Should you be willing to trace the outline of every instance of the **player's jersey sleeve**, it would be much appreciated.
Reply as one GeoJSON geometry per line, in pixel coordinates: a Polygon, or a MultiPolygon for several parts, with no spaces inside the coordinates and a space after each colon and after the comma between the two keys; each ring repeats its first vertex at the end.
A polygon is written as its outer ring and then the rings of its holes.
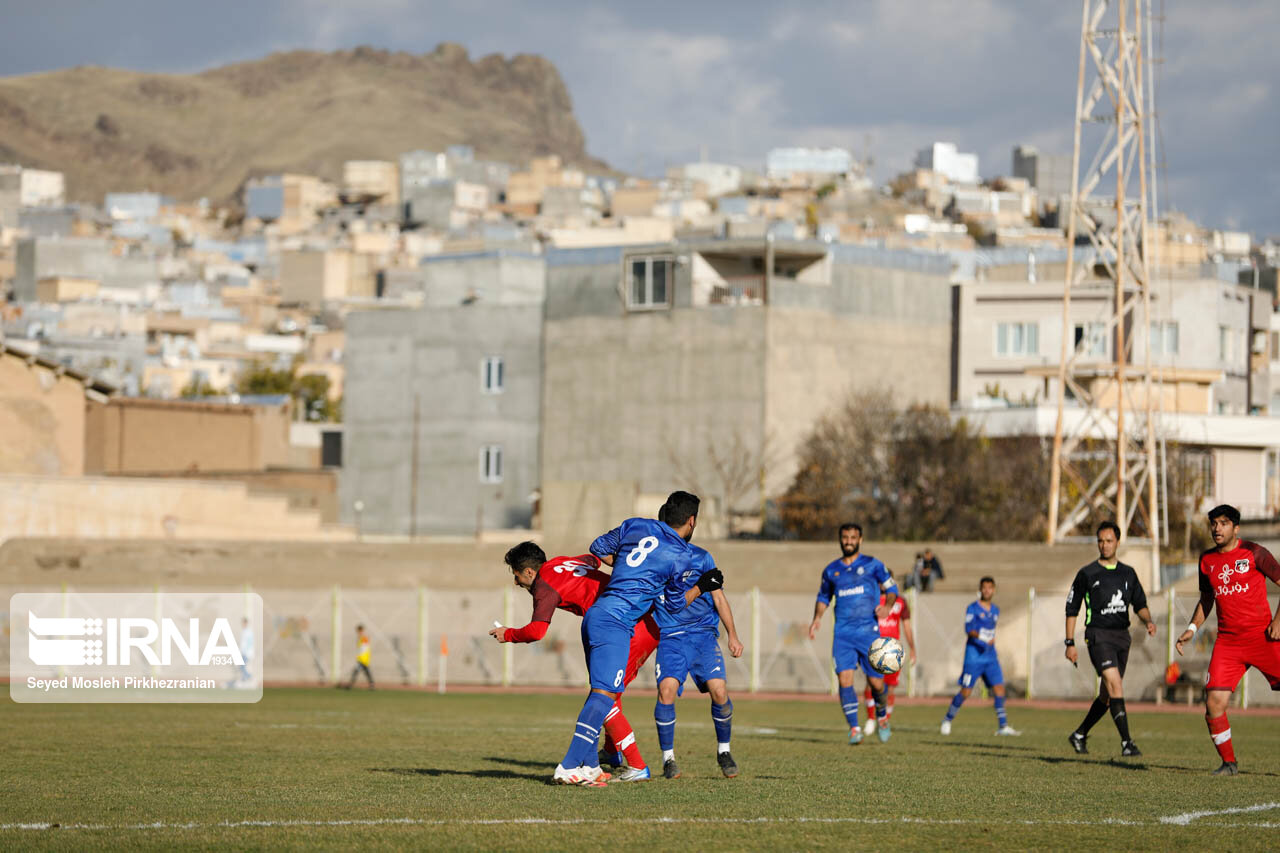
{"type": "Polygon", "coordinates": [[[1264,547],[1254,542],[1243,542],[1244,547],[1252,552],[1256,569],[1275,583],[1280,584],[1280,564],[1272,554],[1264,547]]]}
{"type": "Polygon", "coordinates": [[[821,602],[824,604],[829,604],[835,593],[835,587],[829,567],[823,570],[817,597],[817,601],[821,602]]]}
{"type": "Polygon", "coordinates": [[[1207,602],[1204,609],[1204,614],[1207,618],[1216,600],[1216,595],[1212,585],[1212,582],[1208,574],[1204,569],[1203,555],[1200,562],[1199,579],[1199,590],[1202,602],[1207,602]]]}
{"type": "Polygon", "coordinates": [[[1131,605],[1133,612],[1137,613],[1143,609],[1148,607],[1148,603],[1145,591],[1136,572],[1131,570],[1133,576],[1134,588],[1131,605]]]}
{"type": "Polygon", "coordinates": [[[911,613],[909,605],[905,597],[900,596],[898,599],[898,603],[900,603],[901,607],[899,618],[902,620],[909,620],[911,617],[911,613]]]}
{"type": "Polygon", "coordinates": [[[521,628],[507,628],[503,638],[508,642],[526,643],[539,641],[545,636],[556,608],[562,602],[559,593],[549,584],[540,578],[536,578],[531,589],[534,601],[533,612],[529,623],[521,628]]]}
{"type": "Polygon", "coordinates": [[[591,554],[599,558],[616,555],[621,543],[621,527],[618,527],[596,538],[592,543],[589,549],[591,554]]]}
{"type": "Polygon", "coordinates": [[[1082,603],[1087,591],[1087,579],[1085,568],[1081,568],[1077,573],[1067,594],[1065,612],[1066,617],[1074,617],[1078,616],[1082,603]]]}
{"type": "Polygon", "coordinates": [[[884,594],[892,593],[898,595],[898,588],[887,568],[882,562],[877,561],[873,570],[874,576],[878,582],[881,590],[884,594]]]}

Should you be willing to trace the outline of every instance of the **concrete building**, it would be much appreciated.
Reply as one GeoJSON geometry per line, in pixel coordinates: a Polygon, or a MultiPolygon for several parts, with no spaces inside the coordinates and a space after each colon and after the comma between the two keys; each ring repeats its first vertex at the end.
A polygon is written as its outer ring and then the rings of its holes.
{"type": "Polygon", "coordinates": [[[246,216],[275,224],[280,232],[286,234],[295,233],[310,227],[317,219],[321,210],[333,206],[337,201],[336,188],[314,176],[295,174],[280,174],[249,180],[245,186],[246,216]]]}
{"type": "Polygon", "coordinates": [[[28,238],[17,241],[16,249],[14,292],[16,301],[37,302],[37,286],[41,279],[60,276],[97,279],[103,288],[136,291],[151,285],[158,286],[162,277],[162,269],[156,257],[143,254],[116,255],[107,240],[100,238],[28,238]]]}
{"type": "Polygon", "coordinates": [[[344,162],[342,196],[346,201],[367,203],[372,202],[395,205],[399,203],[400,180],[398,163],[389,161],[353,160],[344,162]]]}
{"type": "Polygon", "coordinates": [[[967,184],[976,184],[979,180],[979,159],[977,154],[958,152],[956,144],[947,142],[935,142],[917,153],[915,164],[918,168],[930,170],[945,175],[952,183],[967,184]]]}
{"type": "Polygon", "coordinates": [[[364,532],[403,535],[475,533],[490,528],[529,527],[533,520],[532,494],[538,488],[545,270],[541,257],[483,253],[430,259],[422,265],[425,306],[416,310],[395,309],[352,312],[346,320],[343,462],[339,491],[342,519],[354,522],[357,503],[364,532]]]}
{"type": "Polygon", "coordinates": [[[34,169],[12,164],[0,164],[0,194],[9,191],[16,191],[16,207],[27,207],[61,206],[65,204],[65,179],[62,172],[34,169]]]}
{"type": "Polygon", "coordinates": [[[97,279],[66,276],[53,276],[40,279],[37,283],[37,301],[45,303],[72,302],[94,297],[98,292],[100,284],[97,279]]]}
{"type": "Polygon", "coordinates": [[[706,162],[685,164],[679,171],[684,179],[701,183],[706,187],[706,195],[712,198],[736,192],[741,188],[743,180],[742,169],[732,165],[706,162]]]}
{"type": "Polygon", "coordinates": [[[415,150],[400,154],[399,162],[400,199],[407,201],[417,190],[425,187],[436,181],[449,177],[449,165],[445,154],[440,152],[432,152],[424,150],[415,150]]]}
{"type": "Polygon", "coordinates": [[[405,199],[405,220],[440,230],[447,230],[463,228],[479,219],[488,207],[490,195],[488,186],[455,179],[436,180],[422,187],[415,187],[405,199]]]}
{"type": "Polygon", "coordinates": [[[1056,206],[1063,197],[1069,198],[1071,193],[1071,155],[1045,153],[1030,145],[1017,145],[1012,150],[1012,175],[1027,180],[1038,192],[1042,205],[1046,202],[1056,206]]]}
{"type": "Polygon", "coordinates": [[[375,256],[342,249],[315,250],[305,249],[280,252],[280,299],[283,304],[319,307],[326,303],[353,298],[372,298],[376,296],[377,280],[377,265],[375,256]]]}

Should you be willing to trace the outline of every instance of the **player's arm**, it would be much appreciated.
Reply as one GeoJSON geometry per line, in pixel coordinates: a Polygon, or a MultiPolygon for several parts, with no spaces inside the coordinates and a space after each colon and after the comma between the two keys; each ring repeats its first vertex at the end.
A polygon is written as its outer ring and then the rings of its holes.
{"type": "Polygon", "coordinates": [[[1078,652],[1074,645],[1074,632],[1080,608],[1087,590],[1087,579],[1082,568],[1077,573],[1072,585],[1068,590],[1065,613],[1065,638],[1067,642],[1065,650],[1065,658],[1076,666],[1078,659],[1078,652]]]}
{"type": "MultiPolygon", "coordinates": [[[[1263,546],[1250,542],[1245,546],[1253,553],[1255,568],[1262,574],[1276,584],[1280,586],[1280,562],[1263,546]]],[[[1280,639],[1280,604],[1279,604],[1267,631],[1268,638],[1274,641],[1280,639]]]]}
{"type": "Polygon", "coordinates": [[[726,630],[729,651],[732,657],[736,658],[742,655],[744,648],[738,637],[730,605],[722,590],[717,589],[711,593],[716,611],[724,625],[726,630]]]}
{"type": "Polygon", "coordinates": [[[810,640],[815,639],[819,628],[822,615],[826,610],[834,594],[834,584],[827,571],[824,570],[808,634],[810,640]]]}
{"type": "Polygon", "coordinates": [[[980,650],[984,652],[993,645],[982,640],[980,629],[976,628],[970,628],[974,621],[975,615],[972,609],[975,605],[970,605],[970,609],[966,610],[966,633],[969,638],[975,641],[980,650]]]}
{"type": "Polygon", "coordinates": [[[530,643],[539,641],[545,637],[555,611],[561,600],[560,595],[547,583],[539,579],[534,582],[532,590],[534,598],[533,611],[530,622],[521,628],[495,627],[488,632],[500,643],[530,643]]]}
{"type": "Polygon", "coordinates": [[[1157,626],[1150,613],[1146,596],[1140,580],[1134,571],[1133,575],[1134,583],[1134,591],[1131,603],[1133,610],[1143,622],[1149,635],[1153,637],[1157,634],[1157,626]]]}
{"type": "Polygon", "coordinates": [[[1190,640],[1211,612],[1214,604],[1214,595],[1212,585],[1207,574],[1201,571],[1199,580],[1200,592],[1200,597],[1188,626],[1176,641],[1175,646],[1180,656],[1184,654],[1183,647],[1184,643],[1190,640]]]}
{"type": "Polygon", "coordinates": [[[884,565],[880,564],[878,568],[877,577],[881,591],[885,596],[885,603],[877,607],[874,612],[878,619],[887,616],[898,598],[898,589],[892,576],[884,565]]]}
{"type": "Polygon", "coordinates": [[[591,544],[588,551],[603,562],[607,559],[608,565],[613,566],[613,558],[621,544],[621,528],[617,527],[598,537],[591,544]]]}

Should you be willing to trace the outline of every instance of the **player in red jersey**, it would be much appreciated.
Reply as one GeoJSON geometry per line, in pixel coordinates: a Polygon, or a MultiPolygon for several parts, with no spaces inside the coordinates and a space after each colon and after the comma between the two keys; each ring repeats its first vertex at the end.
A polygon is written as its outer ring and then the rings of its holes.
{"type": "MultiPolygon", "coordinates": [[[[541,640],[546,634],[555,610],[559,608],[582,617],[608,582],[610,575],[600,570],[601,560],[592,554],[549,559],[536,543],[525,541],[510,549],[503,558],[513,573],[515,584],[528,591],[533,598],[533,611],[529,623],[521,628],[496,627],[488,632],[499,642],[531,643],[541,640]]],[[[628,768],[613,777],[615,781],[639,781],[649,779],[650,773],[635,742],[634,732],[621,710],[619,699],[605,717],[606,753],[622,752],[628,768]]],[[[658,645],[659,630],[651,615],[646,615],[634,628],[623,684],[629,684],[658,645]]]]}
{"type": "MultiPolygon", "coordinates": [[[[905,638],[912,666],[916,661],[916,650],[913,633],[910,622],[910,609],[904,597],[898,596],[892,608],[878,619],[880,637],[891,637],[900,641],[905,638]]],[[[893,712],[895,689],[899,682],[900,672],[882,675],[887,689],[885,693],[886,710],[885,721],[889,721],[893,712]]],[[[869,718],[864,727],[864,732],[868,737],[875,732],[877,723],[874,713],[875,702],[869,683],[864,693],[864,697],[867,705],[869,718]]],[[[882,594],[877,612],[886,604],[887,597],[882,594]]]]}
{"type": "Polygon", "coordinates": [[[1280,585],[1280,565],[1271,553],[1258,544],[1238,537],[1240,514],[1233,506],[1221,505],[1208,512],[1210,532],[1216,547],[1203,553],[1199,562],[1200,598],[1189,625],[1175,643],[1179,654],[1183,654],[1183,645],[1193,637],[1216,603],[1218,607],[1218,635],[1212,651],[1206,682],[1206,720],[1209,732],[1223,762],[1213,775],[1236,775],[1238,771],[1226,710],[1233,691],[1250,666],[1255,667],[1265,676],[1274,691],[1280,691],[1280,606],[1272,616],[1267,599],[1266,578],[1280,585]]]}

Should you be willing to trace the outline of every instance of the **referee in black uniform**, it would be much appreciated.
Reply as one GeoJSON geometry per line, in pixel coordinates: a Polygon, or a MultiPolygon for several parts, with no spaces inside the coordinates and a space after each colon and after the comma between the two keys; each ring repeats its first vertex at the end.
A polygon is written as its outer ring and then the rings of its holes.
{"type": "Polygon", "coordinates": [[[1068,738],[1075,753],[1086,754],[1087,733],[1109,709],[1121,739],[1123,756],[1138,756],[1142,754],[1130,737],[1122,686],[1130,645],[1128,610],[1131,606],[1143,622],[1149,635],[1155,637],[1157,627],[1150,615],[1144,590],[1133,567],[1115,560],[1120,531],[1114,521],[1103,521],[1097,529],[1098,559],[1080,569],[1067,595],[1065,633],[1066,658],[1075,665],[1078,658],[1074,637],[1075,625],[1082,603],[1086,612],[1085,638],[1091,661],[1101,680],[1099,692],[1081,724],[1068,738]]]}

